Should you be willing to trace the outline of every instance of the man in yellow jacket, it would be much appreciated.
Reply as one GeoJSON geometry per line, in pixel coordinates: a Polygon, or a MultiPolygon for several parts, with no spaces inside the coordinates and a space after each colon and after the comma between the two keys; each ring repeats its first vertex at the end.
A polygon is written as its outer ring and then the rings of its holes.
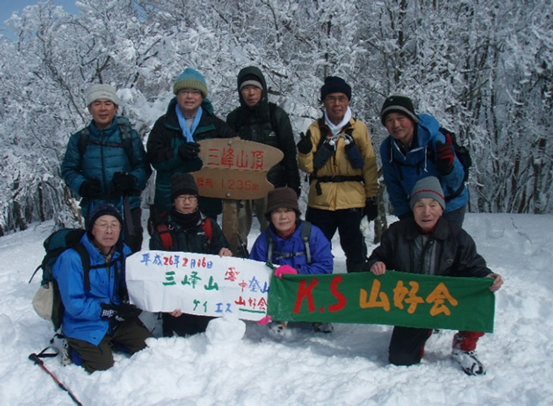
{"type": "Polygon", "coordinates": [[[338,229],[341,246],[346,256],[347,272],[361,272],[367,255],[365,241],[360,229],[360,222],[365,214],[370,222],[377,217],[376,197],[378,188],[376,159],[366,124],[361,121],[353,118],[349,105],[351,98],[351,87],[341,78],[333,76],[325,78],[325,83],[321,88],[321,101],[324,105],[322,118],[312,123],[297,144],[300,170],[310,174],[310,186],[306,216],[306,220],[319,227],[330,241],[338,229]]]}

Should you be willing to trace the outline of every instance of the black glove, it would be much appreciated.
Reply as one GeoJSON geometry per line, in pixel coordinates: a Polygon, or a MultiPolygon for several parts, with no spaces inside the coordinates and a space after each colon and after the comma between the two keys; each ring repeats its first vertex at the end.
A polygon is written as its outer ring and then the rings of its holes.
{"type": "Polygon", "coordinates": [[[128,195],[132,194],[136,191],[135,187],[136,183],[136,177],[130,174],[121,172],[117,172],[113,174],[112,187],[114,194],[123,195],[128,195]]]}
{"type": "Polygon", "coordinates": [[[197,143],[189,143],[191,142],[183,144],[179,147],[178,151],[179,157],[183,160],[191,159],[197,157],[200,150],[200,145],[197,143]]]}
{"type": "Polygon", "coordinates": [[[374,197],[366,200],[366,204],[364,208],[364,214],[366,215],[369,222],[375,220],[378,214],[378,208],[377,203],[375,198],[374,197]]]}
{"type": "Polygon", "coordinates": [[[437,168],[439,173],[444,176],[448,175],[452,172],[455,158],[455,154],[450,135],[446,135],[446,143],[438,142],[436,143],[437,151],[437,168]]]}
{"type": "Polygon", "coordinates": [[[118,305],[101,303],[102,311],[100,315],[101,318],[112,319],[121,322],[137,317],[141,314],[142,310],[131,304],[120,304],[118,305]]]}
{"type": "Polygon", "coordinates": [[[83,182],[80,186],[79,193],[82,197],[90,199],[96,199],[101,197],[103,193],[102,192],[101,182],[97,179],[91,179],[83,182]]]}
{"type": "Polygon", "coordinates": [[[312,150],[313,146],[309,133],[308,133],[307,137],[302,131],[300,134],[300,140],[297,144],[297,148],[300,153],[304,154],[308,154],[312,150]]]}

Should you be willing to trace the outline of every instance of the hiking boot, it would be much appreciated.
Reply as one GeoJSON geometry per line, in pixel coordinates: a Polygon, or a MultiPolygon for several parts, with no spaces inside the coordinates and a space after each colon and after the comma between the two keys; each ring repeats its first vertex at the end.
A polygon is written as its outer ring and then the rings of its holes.
{"type": "Polygon", "coordinates": [[[288,324],[287,322],[276,321],[272,321],[269,325],[269,329],[273,332],[279,335],[284,335],[287,330],[288,324]]]}
{"type": "Polygon", "coordinates": [[[452,353],[452,358],[458,362],[464,372],[468,375],[486,375],[486,370],[484,366],[478,359],[475,351],[464,351],[457,348],[453,348],[452,353]]]}
{"type": "Polygon", "coordinates": [[[334,328],[332,324],[327,322],[316,322],[314,323],[313,324],[313,328],[315,332],[329,333],[333,332],[334,328]]]}

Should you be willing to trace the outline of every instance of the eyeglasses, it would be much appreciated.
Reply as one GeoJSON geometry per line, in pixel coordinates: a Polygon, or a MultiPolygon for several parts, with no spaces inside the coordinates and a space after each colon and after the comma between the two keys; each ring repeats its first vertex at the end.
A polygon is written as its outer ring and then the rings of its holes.
{"type": "Polygon", "coordinates": [[[181,94],[188,96],[190,95],[194,96],[201,95],[201,91],[196,89],[183,89],[178,92],[179,96],[181,94]]]}
{"type": "Polygon", "coordinates": [[[176,198],[177,201],[183,202],[187,200],[193,202],[197,200],[197,197],[192,195],[181,195],[176,198]]]}
{"type": "Polygon", "coordinates": [[[100,230],[105,231],[109,228],[109,229],[118,230],[121,228],[121,224],[119,222],[115,223],[106,223],[103,222],[99,223],[95,223],[94,226],[98,227],[100,230]]]}
{"type": "Polygon", "coordinates": [[[325,97],[325,101],[331,103],[344,103],[348,101],[348,100],[347,96],[330,96],[330,95],[325,97]]]}

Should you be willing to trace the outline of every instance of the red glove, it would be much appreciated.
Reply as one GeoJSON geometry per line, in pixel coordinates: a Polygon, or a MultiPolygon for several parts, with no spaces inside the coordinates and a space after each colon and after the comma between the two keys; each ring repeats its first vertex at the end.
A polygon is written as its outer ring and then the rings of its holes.
{"type": "Polygon", "coordinates": [[[455,154],[450,135],[445,135],[446,143],[438,142],[436,143],[437,151],[437,168],[439,173],[444,176],[450,174],[452,171],[455,158],[455,154]]]}
{"type": "Polygon", "coordinates": [[[282,279],[282,275],[285,274],[298,274],[297,270],[288,265],[281,265],[283,266],[280,266],[274,271],[274,275],[280,279],[282,279]]]}

